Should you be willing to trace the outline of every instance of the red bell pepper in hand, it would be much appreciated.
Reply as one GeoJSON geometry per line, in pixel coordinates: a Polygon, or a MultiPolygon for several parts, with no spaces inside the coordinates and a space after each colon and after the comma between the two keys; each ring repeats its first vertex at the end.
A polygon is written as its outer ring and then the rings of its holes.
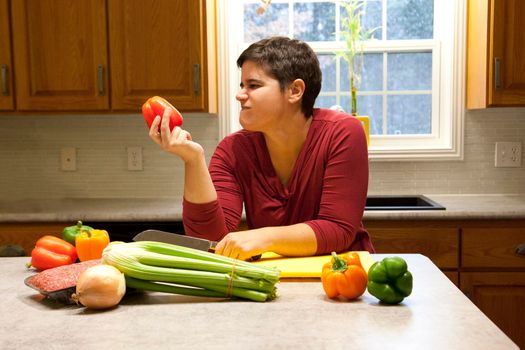
{"type": "MultiPolygon", "coordinates": [[[[142,107],[142,111],[145,121],[150,129],[153,121],[158,114],[162,119],[165,109],[167,108],[171,109],[169,127],[171,131],[177,126],[181,126],[183,122],[183,118],[179,111],[163,98],[158,96],[153,96],[144,103],[142,107]]],[[[159,132],[160,130],[160,123],[159,125],[159,132]]]]}
{"type": "Polygon", "coordinates": [[[77,253],[75,247],[68,242],[57,237],[49,235],[46,235],[37,240],[35,247],[32,251],[31,256],[32,256],[31,265],[39,270],[43,270],[73,263],[77,260],[77,253]]]}

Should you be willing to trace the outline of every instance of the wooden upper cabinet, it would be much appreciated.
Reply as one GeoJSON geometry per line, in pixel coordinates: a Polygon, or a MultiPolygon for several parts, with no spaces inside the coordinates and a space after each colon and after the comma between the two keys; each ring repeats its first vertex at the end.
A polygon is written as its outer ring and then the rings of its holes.
{"type": "Polygon", "coordinates": [[[11,110],[14,108],[13,87],[12,80],[13,82],[10,33],[9,18],[9,9],[7,0],[0,0],[0,110],[11,110]]]}
{"type": "Polygon", "coordinates": [[[205,8],[204,1],[170,0],[108,0],[109,35],[112,93],[112,109],[117,110],[140,110],[141,105],[151,96],[158,95],[166,98],[178,109],[188,111],[204,111],[208,109],[207,86],[205,8]]]}
{"type": "Polygon", "coordinates": [[[96,110],[109,108],[107,67],[108,55],[107,48],[106,5],[105,0],[18,0],[11,1],[12,21],[13,55],[16,59],[15,72],[17,109],[22,110],[96,110]]]}
{"type": "Polygon", "coordinates": [[[522,33],[523,23],[525,23],[525,0],[468,0],[468,34],[467,57],[467,108],[471,109],[502,106],[525,106],[525,37],[522,33]]]}

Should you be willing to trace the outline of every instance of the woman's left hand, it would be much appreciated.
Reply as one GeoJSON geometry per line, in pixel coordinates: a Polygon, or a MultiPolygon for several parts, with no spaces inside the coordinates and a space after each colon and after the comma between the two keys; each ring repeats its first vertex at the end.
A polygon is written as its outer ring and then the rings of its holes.
{"type": "Polygon", "coordinates": [[[246,260],[263,253],[269,250],[270,244],[268,237],[261,233],[260,231],[264,229],[253,229],[255,230],[231,232],[224,237],[217,245],[215,249],[215,253],[235,259],[246,260]]]}

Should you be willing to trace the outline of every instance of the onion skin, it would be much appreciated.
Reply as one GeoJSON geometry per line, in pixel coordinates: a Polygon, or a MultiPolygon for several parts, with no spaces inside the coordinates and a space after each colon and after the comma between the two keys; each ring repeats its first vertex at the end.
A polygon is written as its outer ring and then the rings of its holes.
{"type": "Polygon", "coordinates": [[[100,265],[92,266],[81,273],[77,281],[76,292],[71,298],[76,302],[81,304],[91,309],[103,309],[110,308],[117,305],[125,294],[126,288],[124,275],[114,266],[102,264],[100,265]]]}

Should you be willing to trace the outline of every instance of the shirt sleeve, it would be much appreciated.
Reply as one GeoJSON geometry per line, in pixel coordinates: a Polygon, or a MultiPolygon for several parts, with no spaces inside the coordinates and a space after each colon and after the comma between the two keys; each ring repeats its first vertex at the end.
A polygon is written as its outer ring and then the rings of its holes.
{"type": "Polygon", "coordinates": [[[305,223],[313,229],[317,240],[317,255],[328,254],[332,251],[340,252],[351,249],[355,250],[368,249],[369,243],[368,233],[362,229],[362,218],[366,201],[368,186],[368,155],[366,137],[360,121],[354,118],[346,118],[340,122],[334,132],[329,148],[318,217],[305,223]],[[360,242],[361,238],[368,242],[360,242]]]}
{"type": "Polygon", "coordinates": [[[235,177],[233,153],[230,148],[230,144],[224,139],[216,149],[210,161],[209,171],[218,197],[214,202],[199,204],[188,202],[185,198],[183,201],[183,222],[186,234],[190,236],[219,241],[229,232],[236,230],[240,222],[242,213],[243,202],[241,189],[235,177]]]}

